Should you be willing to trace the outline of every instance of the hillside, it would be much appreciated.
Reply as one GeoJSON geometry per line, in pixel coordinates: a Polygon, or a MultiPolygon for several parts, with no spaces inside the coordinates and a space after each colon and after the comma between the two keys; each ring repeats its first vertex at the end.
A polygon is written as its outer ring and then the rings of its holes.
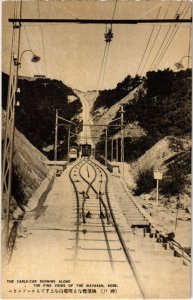
{"type": "MultiPolygon", "coordinates": [[[[113,103],[107,107],[106,102],[101,106],[95,110],[93,109],[93,115],[96,123],[109,122],[114,118],[120,117],[119,110],[120,104],[124,104],[124,122],[126,127],[125,134],[125,159],[130,162],[136,160],[157,142],[166,136],[175,136],[189,140],[191,135],[191,81],[191,70],[189,69],[184,71],[174,72],[168,69],[164,70],[165,71],[148,72],[138,87],[129,92],[128,95],[123,98],[115,104],[113,103]],[[116,113],[111,114],[111,110],[116,113]]],[[[108,136],[113,137],[120,137],[120,128],[114,128],[110,127],[108,131],[108,136]]],[[[97,148],[103,150],[104,145],[99,143],[97,148]]],[[[114,124],[118,124],[117,120],[114,124]]]]}
{"type": "MultiPolygon", "coordinates": [[[[23,134],[21,134],[16,128],[15,133],[14,145],[13,160],[13,166],[12,189],[12,198],[11,209],[16,208],[18,204],[22,208],[24,207],[23,204],[26,204],[31,196],[37,189],[41,183],[48,173],[48,169],[44,162],[48,159],[37,149],[27,140],[23,134]]],[[[4,139],[4,130],[5,118],[5,114],[3,111],[2,120],[2,142],[4,139]]]]}
{"type": "MultiPolygon", "coordinates": [[[[189,208],[191,201],[191,125],[191,99],[192,95],[191,86],[192,82],[190,69],[176,72],[168,69],[161,71],[148,72],[145,77],[140,79],[139,84],[128,90],[127,95],[120,99],[116,98],[117,92],[108,91],[114,101],[110,101],[108,97],[104,98],[108,93],[102,91],[99,95],[103,94],[103,102],[98,98],[94,104],[92,113],[95,124],[109,124],[115,119],[120,117],[120,106],[123,105],[124,109],[124,145],[125,161],[129,163],[131,172],[136,185],[134,193],[137,195],[155,193],[155,181],[153,177],[153,170],[157,168],[161,169],[163,173],[163,179],[160,184],[160,191],[164,198],[164,203],[168,203],[170,198],[174,196],[174,205],[177,205],[178,195],[181,194],[183,205],[186,201],[189,208]]],[[[121,138],[120,127],[108,127],[108,138],[121,138]]],[[[97,150],[97,154],[104,155],[105,142],[98,139],[97,150]]],[[[100,134],[100,138],[104,137],[104,132],[102,128],[97,128],[97,133],[100,134]]],[[[108,146],[108,159],[110,159],[111,153],[111,144],[109,141],[108,146]]],[[[113,122],[120,126],[120,120],[113,122]]],[[[119,152],[119,161],[120,159],[120,150],[119,152]]]]}
{"type": "Polygon", "coordinates": [[[95,103],[95,102],[99,95],[99,92],[97,91],[92,91],[82,92],[78,90],[74,90],[74,91],[78,97],[84,96],[84,97],[87,102],[89,106],[90,111],[91,111],[95,103]]]}
{"type": "MultiPolygon", "coordinates": [[[[15,121],[17,129],[26,136],[29,141],[50,159],[53,159],[54,153],[53,154],[54,145],[55,119],[56,109],[59,109],[59,115],[64,118],[71,120],[80,124],[79,114],[81,113],[82,107],[80,100],[71,88],[65,85],[61,81],[44,78],[38,78],[34,80],[23,79],[19,79],[18,84],[20,88],[20,107],[16,107],[16,117],[15,121]]],[[[67,151],[67,146],[64,142],[67,137],[67,128],[61,126],[58,130],[58,159],[64,159],[67,151]]],[[[6,106],[7,96],[8,76],[3,73],[2,78],[2,103],[4,110],[6,106]]]]}
{"type": "Polygon", "coordinates": [[[113,105],[117,103],[126,96],[130,93],[137,87],[139,86],[142,81],[142,78],[137,75],[134,78],[129,75],[125,77],[123,81],[118,83],[116,87],[113,89],[108,90],[104,90],[100,91],[98,96],[95,102],[94,103],[93,109],[93,113],[97,111],[100,107],[109,108],[113,105]]]}
{"type": "Polygon", "coordinates": [[[148,150],[137,160],[131,164],[131,171],[137,183],[137,187],[135,191],[136,194],[150,193],[155,187],[155,181],[153,175],[153,170],[158,169],[163,173],[163,178],[160,183],[160,189],[162,194],[172,196],[180,194],[186,194],[189,198],[189,205],[190,207],[191,187],[191,182],[190,178],[191,170],[191,142],[187,140],[171,136],[168,136],[158,141],[153,147],[148,150]]]}
{"type": "MultiPolygon", "coordinates": [[[[92,112],[94,124],[96,125],[101,124],[107,124],[111,122],[116,116],[116,118],[120,117],[120,113],[119,113],[121,105],[125,105],[131,101],[133,100],[135,94],[138,90],[141,87],[139,86],[132,90],[130,93],[115,104],[112,104],[112,106],[106,107],[105,105],[100,107],[95,110],[94,111],[94,106],[92,112]]],[[[100,140],[100,136],[103,132],[104,128],[99,126],[100,127],[96,127],[94,131],[93,129],[93,134],[97,135],[99,136],[98,141],[100,140]]],[[[111,132],[111,130],[110,129],[108,132],[109,136],[111,132]]],[[[116,124],[120,124],[120,120],[119,122],[113,123],[116,124]]]]}
{"type": "MultiPolygon", "coordinates": [[[[165,170],[167,165],[177,158],[176,157],[190,151],[191,147],[191,142],[189,141],[170,136],[167,136],[159,141],[142,155],[139,159],[131,164],[132,170],[133,170],[133,174],[137,177],[140,171],[153,168],[156,169],[160,169],[160,167],[163,171],[165,170]]],[[[190,171],[190,169],[188,170],[186,171],[190,171]]]]}

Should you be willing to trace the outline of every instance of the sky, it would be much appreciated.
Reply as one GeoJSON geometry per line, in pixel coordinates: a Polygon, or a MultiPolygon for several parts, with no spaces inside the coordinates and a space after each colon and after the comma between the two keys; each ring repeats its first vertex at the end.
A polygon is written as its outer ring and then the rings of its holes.
{"type": "MultiPolygon", "coordinates": [[[[51,23],[47,24],[32,24],[28,23],[22,25],[21,34],[20,53],[31,48],[41,59],[37,64],[31,63],[31,52],[26,52],[22,57],[22,63],[19,71],[19,75],[32,77],[36,74],[45,75],[49,78],[61,80],[67,85],[75,89],[83,91],[99,89],[106,89],[113,88],[129,74],[135,76],[139,67],[138,75],[145,75],[147,71],[156,69],[154,65],[150,67],[166,35],[165,43],[169,42],[170,35],[178,28],[177,32],[158,66],[159,69],[170,68],[176,70],[175,63],[184,57],[191,54],[191,48],[189,53],[191,27],[190,23],[177,25],[173,24],[168,24],[156,25],[152,24],[122,25],[112,25],[114,37],[110,44],[103,83],[102,82],[102,75],[98,87],[97,85],[103,58],[105,46],[104,34],[106,29],[105,24],[98,25],[96,24],[55,24],[51,23]],[[141,65],[140,63],[145,51],[145,55],[141,65]],[[147,46],[150,35],[151,37],[148,47],[147,46]]],[[[29,18],[52,18],[84,18],[93,19],[102,18],[112,19],[116,1],[114,0],[104,1],[92,0],[88,1],[82,0],[67,0],[63,1],[57,0],[50,0],[46,1],[42,0],[23,1],[22,18],[29,18]]],[[[127,19],[164,18],[175,18],[176,12],[181,13],[187,11],[186,18],[191,17],[191,2],[186,0],[182,1],[169,0],[162,1],[158,0],[154,1],[144,0],[139,1],[129,0],[117,0],[115,15],[114,19],[127,19]]],[[[14,12],[14,1],[4,1],[2,4],[2,71],[9,73],[12,30],[12,24],[8,22],[8,18],[13,18],[14,12]]],[[[184,58],[183,63],[186,68],[188,65],[188,59],[184,58]]]]}

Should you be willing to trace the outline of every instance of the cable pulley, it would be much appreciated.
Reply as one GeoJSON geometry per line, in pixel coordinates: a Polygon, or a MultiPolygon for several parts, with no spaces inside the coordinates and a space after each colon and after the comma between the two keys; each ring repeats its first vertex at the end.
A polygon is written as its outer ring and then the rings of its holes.
{"type": "Polygon", "coordinates": [[[107,29],[106,27],[106,31],[104,35],[105,39],[106,44],[107,43],[110,43],[112,41],[113,35],[112,28],[112,24],[111,27],[107,29]]]}

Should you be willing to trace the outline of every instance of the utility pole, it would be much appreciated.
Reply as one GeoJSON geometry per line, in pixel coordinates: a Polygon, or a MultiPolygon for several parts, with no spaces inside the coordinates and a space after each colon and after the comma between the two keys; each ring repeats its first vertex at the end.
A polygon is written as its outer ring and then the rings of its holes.
{"type": "Polygon", "coordinates": [[[121,160],[122,166],[123,176],[123,180],[124,178],[124,113],[123,106],[121,106],[121,112],[120,110],[121,116],[121,160]]]}
{"type": "Polygon", "coordinates": [[[116,140],[116,160],[118,163],[118,137],[116,140]]]}
{"type": "Polygon", "coordinates": [[[157,178],[156,183],[156,203],[158,206],[159,202],[159,181],[157,178]]]}
{"type": "MultiPolygon", "coordinates": [[[[7,102],[6,115],[5,127],[4,144],[3,156],[2,173],[2,192],[3,204],[2,206],[4,223],[2,232],[3,248],[8,250],[9,244],[9,229],[10,207],[11,188],[12,180],[12,175],[13,153],[14,142],[15,120],[15,110],[17,89],[18,79],[18,72],[20,64],[19,65],[20,49],[21,26],[21,22],[13,22],[13,26],[12,37],[13,35],[12,44],[10,64],[9,81],[7,102]]],[[[20,1],[20,18],[22,13],[22,1],[20,1]]]]}
{"type": "Polygon", "coordinates": [[[112,137],[111,142],[111,163],[113,160],[113,141],[114,141],[112,137]]]}
{"type": "Polygon", "coordinates": [[[70,140],[70,138],[71,130],[69,126],[68,131],[68,138],[67,151],[67,155],[69,156],[70,140]]]}
{"type": "Polygon", "coordinates": [[[57,136],[58,132],[57,130],[58,126],[63,126],[68,127],[67,148],[67,155],[69,154],[70,142],[70,138],[74,136],[77,136],[77,124],[62,117],[58,115],[58,110],[56,110],[56,117],[55,134],[55,162],[57,159],[57,136]],[[73,126],[71,125],[75,126],[75,133],[72,133],[71,135],[71,131],[70,126],[73,126]],[[69,125],[59,124],[58,123],[58,119],[63,121],[64,122],[68,124],[69,125]]]}
{"type": "Polygon", "coordinates": [[[55,140],[54,155],[54,164],[56,167],[57,155],[57,149],[58,135],[58,109],[56,109],[56,113],[55,126],[55,140]]]}
{"type": "Polygon", "coordinates": [[[107,168],[107,131],[108,127],[106,125],[105,130],[105,165],[107,168]]]}

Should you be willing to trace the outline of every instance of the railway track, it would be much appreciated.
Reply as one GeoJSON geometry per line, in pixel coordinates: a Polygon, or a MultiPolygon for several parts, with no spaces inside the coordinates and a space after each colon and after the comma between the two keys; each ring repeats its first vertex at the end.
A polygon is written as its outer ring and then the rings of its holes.
{"type": "Polygon", "coordinates": [[[89,159],[82,159],[70,170],[70,179],[74,187],[76,196],[76,228],[74,264],[76,271],[83,262],[96,262],[96,258],[94,257],[100,256],[101,259],[97,259],[98,263],[109,265],[111,272],[116,273],[125,277],[129,280],[134,280],[137,287],[142,298],[146,298],[145,291],[136,269],[135,264],[130,254],[121,230],[117,222],[114,210],[112,206],[108,192],[108,176],[104,169],[97,163],[89,159]],[[123,263],[124,265],[124,273],[123,270],[123,263]]]}

